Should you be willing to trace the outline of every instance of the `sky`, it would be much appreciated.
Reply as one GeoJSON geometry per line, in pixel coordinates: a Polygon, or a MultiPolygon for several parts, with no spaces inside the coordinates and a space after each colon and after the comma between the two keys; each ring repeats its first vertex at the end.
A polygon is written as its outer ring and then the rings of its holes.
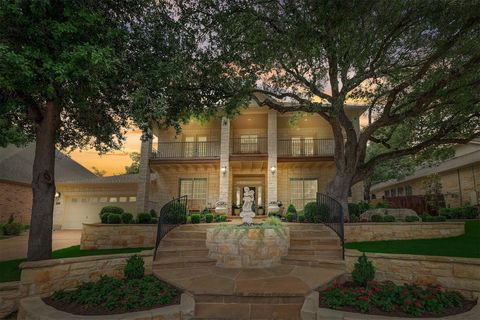
{"type": "MultiPolygon", "coordinates": [[[[105,176],[117,175],[125,173],[125,167],[132,163],[131,159],[129,155],[132,152],[140,152],[140,148],[141,144],[140,139],[141,135],[141,131],[137,129],[132,129],[126,133],[126,140],[123,146],[122,150],[108,153],[100,156],[95,150],[91,149],[80,151],[75,151],[70,154],[71,158],[79,163],[91,171],[93,166],[100,170],[105,170],[105,176]]],[[[361,128],[367,124],[367,118],[363,116],[359,119],[361,128]]]]}

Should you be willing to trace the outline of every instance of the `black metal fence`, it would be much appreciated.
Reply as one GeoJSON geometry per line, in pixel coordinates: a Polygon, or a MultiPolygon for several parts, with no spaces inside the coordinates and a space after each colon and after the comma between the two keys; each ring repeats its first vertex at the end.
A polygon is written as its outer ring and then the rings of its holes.
{"type": "Polygon", "coordinates": [[[176,227],[182,224],[186,224],[187,220],[187,195],[174,199],[167,203],[161,208],[159,216],[159,220],[157,230],[157,235],[155,248],[154,255],[154,259],[155,259],[158,247],[160,242],[167,233],[176,227]]]}
{"type": "Polygon", "coordinates": [[[322,223],[328,227],[336,233],[340,239],[342,244],[342,255],[344,259],[344,214],[343,209],[341,205],[338,201],[331,197],[325,194],[317,193],[317,197],[316,201],[317,205],[317,214],[315,222],[322,223]]]}
{"type": "Polygon", "coordinates": [[[248,137],[237,138],[233,138],[231,145],[231,150],[230,150],[232,154],[267,154],[267,137],[248,136],[248,137]]]}
{"type": "Polygon", "coordinates": [[[195,142],[160,142],[158,145],[158,150],[152,150],[152,159],[190,159],[213,158],[219,157],[220,153],[220,141],[197,141],[195,142]]]}
{"type": "Polygon", "coordinates": [[[295,139],[290,139],[284,140],[278,140],[278,157],[325,157],[334,155],[334,139],[295,139]]]}

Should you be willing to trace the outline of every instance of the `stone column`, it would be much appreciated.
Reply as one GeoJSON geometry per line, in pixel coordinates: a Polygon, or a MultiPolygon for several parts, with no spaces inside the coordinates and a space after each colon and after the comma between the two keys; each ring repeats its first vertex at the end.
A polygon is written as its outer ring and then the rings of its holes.
{"type": "Polygon", "coordinates": [[[278,199],[277,196],[277,143],[277,112],[274,110],[268,110],[268,155],[267,178],[267,191],[268,209],[268,213],[274,212],[278,212],[279,208],[277,204],[278,199]]]}
{"type": "Polygon", "coordinates": [[[141,147],[141,154],[139,170],[139,174],[137,190],[136,205],[137,212],[143,212],[148,210],[149,202],[150,171],[149,161],[152,149],[152,142],[151,138],[146,140],[142,140],[141,147]]]}
{"type": "Polygon", "coordinates": [[[220,159],[219,182],[219,201],[216,203],[215,208],[216,213],[223,214],[227,214],[230,206],[228,201],[229,197],[229,179],[230,171],[229,164],[230,142],[230,120],[224,117],[221,121],[220,153],[220,159]]]}

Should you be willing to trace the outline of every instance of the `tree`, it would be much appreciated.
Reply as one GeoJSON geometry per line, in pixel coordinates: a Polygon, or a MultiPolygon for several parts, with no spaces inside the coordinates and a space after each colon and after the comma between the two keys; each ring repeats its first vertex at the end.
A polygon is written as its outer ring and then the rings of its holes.
{"type": "Polygon", "coordinates": [[[92,166],[91,169],[94,174],[99,177],[101,177],[105,176],[106,172],[106,170],[101,170],[97,168],[94,166],[92,166]]]}
{"type": "MultiPolygon", "coordinates": [[[[99,153],[119,148],[124,139],[124,134],[131,117],[142,114],[134,100],[138,100],[139,79],[150,72],[148,65],[141,65],[143,50],[153,41],[156,48],[157,59],[166,58],[164,65],[173,70],[181,64],[170,58],[172,52],[181,52],[181,45],[171,13],[165,3],[152,0],[108,1],[81,0],[19,1],[7,0],[0,3],[0,142],[4,144],[35,140],[36,146],[32,180],[33,200],[28,250],[28,260],[49,259],[51,254],[51,237],[55,188],[54,167],[54,154],[56,146],[62,149],[81,148],[91,144],[99,153]],[[151,20],[162,21],[164,29],[154,31],[162,35],[156,38],[149,37],[154,33],[148,29],[151,20]]],[[[157,90],[169,91],[163,87],[157,90]]],[[[164,74],[155,76],[160,79],[164,74]]]]}
{"type": "Polygon", "coordinates": [[[125,166],[125,173],[128,174],[135,174],[139,173],[140,161],[140,153],[136,152],[132,152],[130,155],[131,161],[132,159],[132,164],[128,166],[125,166]]]}
{"type": "Polygon", "coordinates": [[[300,0],[272,1],[239,0],[221,2],[181,1],[182,14],[188,15],[208,41],[204,42],[214,57],[226,61],[225,68],[231,68],[254,84],[246,92],[261,105],[283,112],[300,111],[319,114],[330,124],[334,138],[334,154],[336,173],[327,188],[327,193],[340,201],[347,213],[347,198],[350,187],[363,180],[379,165],[389,160],[419,153],[423,150],[460,143],[466,143],[480,134],[480,106],[479,102],[480,66],[480,1],[461,2],[412,0],[408,1],[318,1],[300,0]],[[370,116],[371,123],[358,133],[355,129],[354,120],[348,117],[346,105],[353,102],[361,103],[370,116]],[[372,142],[385,146],[383,152],[367,159],[367,145],[372,142]],[[399,149],[391,145],[391,138],[403,134],[404,144],[399,149]]]}

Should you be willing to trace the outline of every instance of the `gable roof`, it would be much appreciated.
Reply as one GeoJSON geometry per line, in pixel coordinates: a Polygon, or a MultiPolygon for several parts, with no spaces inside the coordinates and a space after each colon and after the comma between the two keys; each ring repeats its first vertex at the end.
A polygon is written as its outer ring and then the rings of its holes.
{"type": "MultiPolygon", "coordinates": [[[[10,145],[5,148],[0,148],[0,180],[12,181],[20,183],[31,184],[32,178],[32,171],[35,153],[35,144],[31,143],[23,147],[17,147],[13,145],[10,145]]],[[[93,173],[60,151],[56,150],[55,153],[55,181],[59,182],[71,180],[82,180],[96,177],[93,173]]]]}

